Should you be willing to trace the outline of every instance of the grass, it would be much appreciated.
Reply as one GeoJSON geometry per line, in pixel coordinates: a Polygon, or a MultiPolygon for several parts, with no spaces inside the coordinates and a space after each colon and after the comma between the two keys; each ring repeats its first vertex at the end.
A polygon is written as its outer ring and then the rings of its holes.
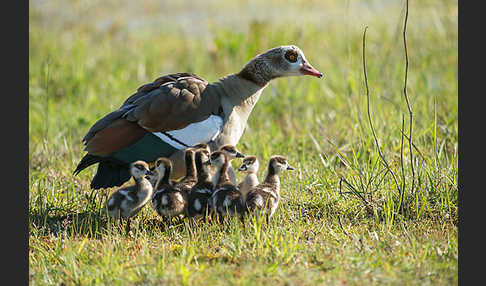
{"type": "Polygon", "coordinates": [[[286,285],[457,285],[457,191],[458,156],[457,149],[457,3],[450,1],[410,1],[407,38],[409,60],[408,93],[413,111],[413,163],[410,159],[408,139],[401,134],[409,135],[408,111],[403,92],[405,66],[402,33],[405,10],[403,1],[251,1],[228,1],[214,0],[201,4],[182,1],[170,4],[147,1],[135,6],[132,2],[48,1],[31,1],[29,12],[29,280],[31,285],[73,284],[146,285],[175,283],[185,285],[267,284],[286,285]],[[170,230],[160,226],[159,218],[149,206],[133,221],[133,232],[127,236],[122,227],[100,215],[100,208],[110,191],[92,192],[88,187],[96,168],[89,168],[74,178],[72,172],[83,155],[81,139],[96,120],[116,108],[141,85],[167,73],[189,71],[213,81],[226,74],[236,72],[255,54],[275,46],[290,43],[299,45],[312,65],[325,74],[324,79],[304,78],[277,79],[267,87],[249,120],[249,126],[237,147],[243,152],[257,156],[265,163],[272,154],[284,154],[297,169],[282,176],[282,202],[269,226],[255,220],[242,224],[235,221],[224,225],[174,225],[170,230]],[[371,116],[382,152],[404,190],[404,212],[397,211],[399,196],[395,182],[381,161],[368,121],[366,91],[362,63],[362,35],[367,25],[366,56],[371,116]],[[411,163],[415,170],[414,191],[411,190],[411,163]]]}

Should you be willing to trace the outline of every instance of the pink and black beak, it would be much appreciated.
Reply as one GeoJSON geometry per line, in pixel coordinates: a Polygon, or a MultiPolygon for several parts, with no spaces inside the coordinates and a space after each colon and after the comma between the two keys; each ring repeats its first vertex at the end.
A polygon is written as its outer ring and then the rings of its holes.
{"type": "Polygon", "coordinates": [[[320,78],[324,75],[323,74],[317,70],[308,63],[305,61],[304,60],[300,68],[300,72],[304,75],[309,75],[314,76],[320,78]]]}

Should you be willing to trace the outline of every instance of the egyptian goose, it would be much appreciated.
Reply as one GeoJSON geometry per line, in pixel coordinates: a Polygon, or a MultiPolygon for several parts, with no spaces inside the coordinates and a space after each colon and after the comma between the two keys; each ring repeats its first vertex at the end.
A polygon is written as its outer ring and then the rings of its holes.
{"type": "Polygon", "coordinates": [[[208,144],[213,152],[225,144],[236,145],[243,133],[249,116],[264,89],[272,79],[281,77],[307,75],[321,78],[322,74],[310,65],[300,48],[294,45],[287,45],[273,48],[252,58],[239,72],[225,76],[213,83],[209,83],[201,77],[191,73],[178,73],[166,75],[158,78],[153,82],[143,85],[117,109],[97,121],[83,138],[86,154],[79,163],[74,172],[75,175],[91,165],[98,164],[97,171],[89,186],[94,189],[119,186],[130,178],[128,164],[139,159],[150,163],[161,157],[168,157],[173,163],[172,178],[181,178],[184,174],[184,149],[200,142],[208,144]]]}
{"type": "Polygon", "coordinates": [[[213,191],[214,185],[211,179],[209,169],[210,163],[209,159],[210,153],[205,149],[201,149],[195,152],[195,162],[197,173],[197,183],[193,186],[188,195],[187,212],[187,216],[190,218],[206,217],[205,216],[208,210],[208,201],[211,197],[213,191]]]}
{"type": "Polygon", "coordinates": [[[172,171],[172,165],[171,161],[165,158],[159,159],[162,164],[159,164],[156,169],[161,179],[158,183],[152,201],[153,207],[162,218],[180,217],[186,213],[187,203],[187,195],[190,190],[197,180],[195,167],[194,164],[194,153],[195,149],[191,148],[187,148],[185,152],[186,176],[177,182],[170,182],[170,175],[172,171]]]}
{"type": "Polygon", "coordinates": [[[287,170],[294,170],[294,168],[290,165],[285,157],[279,155],[275,155],[270,158],[268,165],[268,172],[265,180],[250,190],[247,195],[245,203],[246,211],[250,212],[261,211],[265,214],[267,222],[275,212],[280,200],[280,180],[279,176],[282,171],[287,170]]]}
{"type": "Polygon", "coordinates": [[[118,190],[111,195],[102,209],[102,212],[112,218],[127,218],[127,231],[130,229],[130,218],[138,213],[152,197],[153,192],[153,188],[149,181],[145,176],[147,174],[151,174],[148,163],[139,160],[130,164],[130,173],[133,177],[135,181],[135,184],[118,190]]]}
{"type": "Polygon", "coordinates": [[[242,163],[238,169],[238,171],[246,173],[246,175],[243,179],[237,186],[239,190],[242,195],[242,201],[246,201],[246,197],[248,192],[254,187],[260,183],[258,179],[257,174],[259,167],[259,162],[256,156],[251,155],[245,157],[242,162],[242,163]]]}
{"type": "Polygon", "coordinates": [[[228,171],[230,164],[230,160],[224,151],[216,151],[211,154],[210,159],[210,164],[217,167],[217,171],[215,176],[217,180],[210,199],[210,206],[213,212],[217,213],[222,220],[228,215],[233,215],[241,213],[243,209],[243,202],[241,199],[241,194],[235,185],[231,181],[228,175],[228,171]]]}

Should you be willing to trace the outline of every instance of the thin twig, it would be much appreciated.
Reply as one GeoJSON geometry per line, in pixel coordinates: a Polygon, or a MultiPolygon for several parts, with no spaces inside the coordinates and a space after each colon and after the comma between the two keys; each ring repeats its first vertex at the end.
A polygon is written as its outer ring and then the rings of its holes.
{"type": "MultiPolygon", "coordinates": [[[[401,137],[400,158],[401,169],[402,177],[402,190],[405,190],[406,184],[406,180],[404,167],[403,152],[404,134],[403,130],[404,128],[404,117],[402,113],[402,118],[401,137]]],[[[399,207],[398,209],[400,210],[403,200],[403,194],[401,194],[399,205],[399,207]]]]}
{"type": "Polygon", "coordinates": [[[414,188],[415,174],[413,158],[413,144],[412,140],[413,122],[413,114],[407,92],[408,70],[409,63],[408,58],[408,50],[407,46],[406,33],[408,18],[408,0],[406,0],[406,11],[405,16],[403,33],[403,37],[405,56],[405,73],[404,86],[403,90],[407,105],[409,113],[410,127],[409,143],[410,155],[410,164],[412,173],[412,177],[411,188],[410,190],[412,195],[414,192],[414,188]]]}
{"type": "Polygon", "coordinates": [[[388,171],[391,173],[394,180],[397,188],[399,192],[400,195],[402,191],[395,174],[391,169],[387,161],[382,153],[374,128],[372,122],[370,111],[370,101],[368,81],[367,77],[366,62],[366,46],[365,42],[366,38],[366,33],[368,28],[366,25],[365,30],[363,36],[363,68],[366,88],[367,104],[367,110],[368,118],[371,130],[376,144],[378,149],[379,155],[388,171]]]}
{"type": "MultiPolygon", "coordinates": [[[[427,161],[422,153],[414,143],[412,143],[413,148],[415,149],[422,159],[422,160],[427,161]]],[[[403,130],[401,131],[402,133],[405,137],[405,139],[410,140],[410,138],[405,134],[404,134],[403,130]]]]}

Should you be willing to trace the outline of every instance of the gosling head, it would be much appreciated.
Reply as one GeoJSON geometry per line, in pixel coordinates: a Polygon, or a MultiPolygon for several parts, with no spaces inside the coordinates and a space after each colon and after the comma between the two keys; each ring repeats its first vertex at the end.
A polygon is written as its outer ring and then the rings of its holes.
{"type": "Polygon", "coordinates": [[[191,147],[197,150],[201,149],[206,150],[210,153],[211,151],[209,145],[205,143],[199,143],[191,147]]]}
{"type": "Polygon", "coordinates": [[[270,158],[269,163],[269,173],[278,174],[285,170],[294,170],[296,169],[289,164],[287,159],[283,156],[277,155],[275,155],[270,158]]]}
{"type": "Polygon", "coordinates": [[[256,156],[250,155],[244,158],[241,165],[238,169],[238,171],[249,173],[257,173],[257,172],[259,168],[259,162],[256,156]]]}
{"type": "Polygon", "coordinates": [[[241,158],[245,157],[245,155],[239,152],[235,146],[228,144],[221,147],[220,147],[219,151],[221,151],[225,153],[229,160],[233,160],[235,158],[241,158]]]}
{"type": "Polygon", "coordinates": [[[148,175],[152,176],[154,175],[150,170],[149,166],[146,162],[139,160],[140,161],[136,161],[130,164],[130,173],[135,179],[139,179],[145,177],[143,176],[148,175]]]}
{"type": "Polygon", "coordinates": [[[167,158],[161,157],[156,160],[154,169],[155,173],[157,173],[160,178],[164,178],[167,172],[168,173],[170,174],[172,167],[172,162],[167,158]]]}
{"type": "Polygon", "coordinates": [[[211,166],[216,166],[214,167],[220,168],[225,164],[227,160],[227,156],[226,155],[223,151],[216,151],[212,153],[211,153],[209,161],[210,161],[211,166]]]}

